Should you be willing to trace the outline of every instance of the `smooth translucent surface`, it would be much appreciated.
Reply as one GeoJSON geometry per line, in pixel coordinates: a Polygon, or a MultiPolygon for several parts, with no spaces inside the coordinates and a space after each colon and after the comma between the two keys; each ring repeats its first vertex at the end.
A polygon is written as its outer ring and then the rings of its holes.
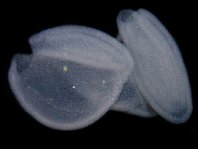
{"type": "Polygon", "coordinates": [[[191,92],[186,70],[179,50],[174,40],[167,30],[154,15],[143,9],[139,9],[138,11],[126,10],[121,11],[117,18],[117,22],[119,33],[116,39],[98,30],[87,27],[71,25],[57,27],[45,30],[32,36],[29,40],[32,50],[32,55],[18,54],[13,57],[9,71],[9,83],[18,101],[25,110],[39,122],[51,128],[63,130],[71,130],[83,128],[93,123],[100,118],[109,110],[113,110],[144,117],[153,117],[158,114],[170,122],[175,123],[183,123],[191,116],[192,108],[191,92]]]}
{"type": "Polygon", "coordinates": [[[63,26],[46,30],[33,36],[29,40],[33,51],[33,55],[17,55],[13,58],[10,70],[9,71],[9,81],[12,89],[22,107],[38,121],[45,125],[55,129],[68,130],[82,128],[89,125],[94,122],[107,112],[117,99],[122,89],[133,69],[133,61],[128,51],[115,39],[100,31],[86,27],[78,26],[63,26]]]}
{"type": "MultiPolygon", "coordinates": [[[[150,106],[145,99],[145,98],[139,89],[135,81],[133,81],[133,72],[130,76],[130,78],[124,86],[118,100],[111,108],[112,110],[116,111],[123,112],[134,115],[142,117],[153,117],[157,115],[156,113],[150,106]]],[[[118,33],[117,40],[123,43],[121,36],[118,33]]]]}
{"type": "Polygon", "coordinates": [[[176,46],[175,42],[171,36],[165,28],[152,14],[145,10],[141,9],[136,12],[131,10],[124,10],[120,12],[118,16],[117,21],[119,32],[124,43],[130,52],[133,57],[135,66],[132,78],[130,76],[131,82],[136,82],[138,87],[140,91],[147,101],[152,107],[156,112],[169,121],[175,123],[181,123],[186,121],[190,117],[192,110],[192,105],[190,88],[188,79],[185,67],[177,46],[176,46]]]}
{"type": "Polygon", "coordinates": [[[153,117],[157,115],[150,106],[147,102],[138,88],[135,82],[131,82],[133,81],[130,79],[129,79],[126,84],[125,84],[119,97],[115,104],[110,108],[113,110],[123,112],[134,115],[144,117],[153,117]]]}

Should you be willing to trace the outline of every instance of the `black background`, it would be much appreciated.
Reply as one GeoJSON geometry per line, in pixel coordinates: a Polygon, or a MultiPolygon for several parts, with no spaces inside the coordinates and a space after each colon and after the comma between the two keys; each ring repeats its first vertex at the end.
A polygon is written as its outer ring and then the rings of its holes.
{"type": "Polygon", "coordinates": [[[160,140],[165,144],[171,142],[175,142],[179,144],[188,140],[193,141],[198,134],[198,126],[196,120],[198,115],[197,110],[197,89],[196,78],[197,61],[196,46],[197,40],[196,21],[198,18],[196,13],[197,5],[191,1],[182,2],[180,1],[174,3],[170,1],[157,1],[129,0],[115,1],[111,0],[106,2],[100,1],[83,2],[75,1],[65,1],[65,3],[59,3],[58,1],[42,3],[30,2],[31,1],[20,3],[19,2],[13,3],[1,4],[1,17],[0,21],[1,25],[1,45],[0,64],[0,106],[1,114],[0,123],[1,127],[0,138],[0,143],[9,141],[8,145],[17,140],[17,144],[24,144],[24,142],[30,142],[30,144],[44,143],[47,146],[52,144],[59,145],[67,145],[73,142],[72,145],[79,145],[79,140],[90,144],[91,140],[95,140],[100,144],[113,141],[112,145],[120,142],[123,144],[130,144],[132,148],[135,142],[143,142],[138,145],[144,145],[144,141],[151,139],[150,144],[156,144],[155,140],[160,140]],[[89,127],[80,130],[72,131],[60,131],[47,128],[36,121],[23,110],[19,105],[11,91],[8,83],[7,74],[12,56],[18,53],[32,53],[27,40],[32,34],[51,27],[67,24],[76,24],[83,25],[99,29],[113,36],[117,35],[116,18],[119,11],[127,8],[136,10],[139,8],[144,8],[155,14],[168,29],[178,43],[186,65],[189,75],[192,91],[194,110],[191,117],[187,123],[179,125],[175,125],[168,122],[159,117],[147,119],[112,111],[108,112],[105,116],[89,127]]]}

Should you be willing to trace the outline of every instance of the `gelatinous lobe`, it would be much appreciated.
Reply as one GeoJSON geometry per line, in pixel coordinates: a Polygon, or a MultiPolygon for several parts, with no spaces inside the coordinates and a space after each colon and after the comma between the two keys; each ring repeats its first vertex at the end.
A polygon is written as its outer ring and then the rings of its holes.
{"type": "Polygon", "coordinates": [[[100,31],[86,27],[76,26],[64,26],[44,31],[33,36],[29,39],[33,51],[33,55],[17,55],[13,58],[10,70],[9,71],[9,80],[11,87],[19,102],[27,112],[40,122],[52,128],[66,130],[82,128],[89,125],[94,122],[107,112],[114,103],[118,97],[122,89],[133,69],[133,60],[129,53],[122,44],[121,44],[115,39],[100,31]],[[105,80],[105,84],[101,83],[105,80]]]}
{"type": "Polygon", "coordinates": [[[117,21],[119,31],[117,40],[114,38],[98,30],[87,27],[70,25],[48,29],[32,36],[29,40],[33,53],[30,55],[18,54],[14,56],[9,71],[9,83],[18,101],[25,110],[38,121],[47,126],[55,129],[66,130],[71,130],[85,127],[93,123],[103,116],[109,110],[115,110],[143,117],[152,117],[158,114],[167,120],[173,123],[180,123],[184,122],[190,117],[192,110],[192,105],[190,88],[186,71],[180,52],[174,40],[160,21],[149,12],[143,9],[137,11],[127,10],[121,11],[118,16],[117,21]]]}
{"type": "Polygon", "coordinates": [[[133,77],[130,77],[130,80],[135,81],[139,89],[144,96],[146,100],[156,112],[169,121],[175,123],[181,123],[186,121],[189,117],[191,115],[192,109],[191,95],[189,83],[187,75],[183,61],[181,55],[175,42],[171,36],[165,28],[152,14],[145,10],[141,9],[136,12],[129,10],[122,10],[118,16],[117,21],[119,32],[123,42],[126,46],[130,52],[133,57],[135,66],[134,68],[133,77]]]}
{"type": "Polygon", "coordinates": [[[110,108],[113,110],[123,112],[130,114],[139,116],[144,117],[152,117],[156,116],[156,114],[152,108],[150,106],[145,99],[145,98],[137,87],[136,83],[131,80],[128,80],[126,84],[124,86],[119,97],[117,102],[110,108]]]}

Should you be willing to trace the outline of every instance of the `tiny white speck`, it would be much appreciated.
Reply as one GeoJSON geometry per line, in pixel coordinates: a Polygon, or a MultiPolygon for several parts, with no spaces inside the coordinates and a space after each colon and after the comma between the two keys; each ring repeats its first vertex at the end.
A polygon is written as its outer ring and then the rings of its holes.
{"type": "Polygon", "coordinates": [[[64,66],[63,69],[64,72],[67,72],[68,71],[68,67],[66,66],[64,66]]]}
{"type": "Polygon", "coordinates": [[[104,80],[101,82],[104,84],[107,82],[104,80]]]}
{"type": "Polygon", "coordinates": [[[50,101],[52,101],[52,98],[49,98],[50,101]]]}
{"type": "Polygon", "coordinates": [[[72,86],[73,89],[77,88],[75,87],[77,86],[72,86]]]}
{"type": "Polygon", "coordinates": [[[114,100],[114,98],[110,98],[113,100],[114,100]]]}

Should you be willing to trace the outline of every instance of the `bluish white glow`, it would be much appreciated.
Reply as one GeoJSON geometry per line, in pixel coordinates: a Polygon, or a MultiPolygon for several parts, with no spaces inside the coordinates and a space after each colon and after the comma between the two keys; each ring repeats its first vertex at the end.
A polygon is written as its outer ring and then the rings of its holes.
{"type": "Polygon", "coordinates": [[[133,72],[128,81],[132,83],[135,82],[142,95],[144,96],[144,100],[147,101],[154,110],[156,112],[164,118],[171,122],[176,123],[181,123],[186,121],[190,117],[192,110],[191,93],[188,79],[186,71],[181,55],[177,46],[175,42],[164,26],[149,12],[143,9],[141,9],[135,12],[131,10],[124,10],[119,13],[117,20],[118,27],[119,29],[119,33],[124,44],[130,52],[134,60],[135,67],[133,72]]]}
{"type": "Polygon", "coordinates": [[[44,31],[33,36],[29,39],[33,51],[33,55],[17,55],[13,58],[9,74],[9,79],[11,87],[19,102],[27,112],[33,116],[37,120],[47,126],[57,129],[68,130],[82,128],[94,122],[107,112],[114,103],[118,97],[122,89],[133,69],[133,61],[127,49],[115,39],[100,31],[86,27],[78,26],[62,26],[44,31]]]}
{"type": "Polygon", "coordinates": [[[63,130],[71,130],[83,128],[93,123],[103,116],[109,110],[115,110],[143,117],[152,117],[158,114],[167,120],[173,123],[181,123],[186,121],[191,115],[192,109],[191,93],[187,75],[181,55],[177,46],[174,40],[160,21],[149,12],[143,9],[136,11],[124,10],[119,13],[117,20],[119,35],[117,39],[112,37],[101,31],[88,27],[67,25],[45,30],[30,37],[29,42],[33,51],[32,55],[17,54],[13,58],[9,72],[9,80],[11,88],[22,107],[39,122],[51,128],[63,130]]]}

